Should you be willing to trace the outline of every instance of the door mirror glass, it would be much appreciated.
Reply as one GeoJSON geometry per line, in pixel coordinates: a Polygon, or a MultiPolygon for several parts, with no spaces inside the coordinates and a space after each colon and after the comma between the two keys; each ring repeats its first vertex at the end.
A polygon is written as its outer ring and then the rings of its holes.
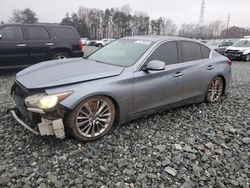
{"type": "Polygon", "coordinates": [[[160,71],[164,70],[166,65],[165,62],[158,60],[153,60],[149,62],[144,69],[144,70],[149,71],[160,71]]]}
{"type": "Polygon", "coordinates": [[[0,33],[0,39],[2,39],[2,35],[0,33]]]}

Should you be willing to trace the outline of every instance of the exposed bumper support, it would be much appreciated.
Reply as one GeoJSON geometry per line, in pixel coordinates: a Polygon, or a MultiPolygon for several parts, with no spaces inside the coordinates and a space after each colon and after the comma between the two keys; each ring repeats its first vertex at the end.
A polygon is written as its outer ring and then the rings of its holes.
{"type": "Polygon", "coordinates": [[[66,136],[65,135],[64,127],[62,119],[52,120],[54,121],[42,118],[42,122],[38,124],[39,132],[35,130],[29,126],[25,123],[19,118],[14,110],[9,111],[11,112],[13,116],[19,124],[20,124],[33,133],[37,135],[42,135],[40,136],[49,135],[55,135],[57,139],[58,138],[62,139],[66,136]]]}
{"type": "Polygon", "coordinates": [[[11,112],[13,116],[19,124],[20,124],[33,133],[37,135],[40,135],[40,133],[33,129],[21,120],[16,114],[14,110],[9,111],[11,112]]]}

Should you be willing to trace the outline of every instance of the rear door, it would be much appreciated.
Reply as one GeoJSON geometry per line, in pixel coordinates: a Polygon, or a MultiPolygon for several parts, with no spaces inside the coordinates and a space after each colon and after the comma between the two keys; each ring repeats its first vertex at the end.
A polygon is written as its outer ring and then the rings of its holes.
{"type": "Polygon", "coordinates": [[[28,40],[27,41],[27,48],[29,53],[30,63],[36,63],[48,60],[50,59],[50,50],[53,45],[54,45],[52,41],[52,36],[50,36],[49,32],[45,26],[35,25],[26,25],[25,28],[25,32],[26,30],[28,40]]]}
{"type": "Polygon", "coordinates": [[[5,67],[18,66],[27,64],[28,56],[27,48],[26,47],[26,43],[21,25],[8,25],[0,27],[0,35],[2,36],[0,40],[0,65],[2,68],[5,67]]]}
{"type": "Polygon", "coordinates": [[[154,109],[160,108],[166,105],[180,101],[180,92],[183,86],[183,81],[179,78],[178,65],[178,55],[177,44],[174,40],[170,42],[166,42],[157,47],[147,60],[145,65],[152,60],[157,60],[164,61],[166,64],[165,70],[159,71],[148,71],[148,72],[141,70],[134,73],[134,107],[135,113],[138,113],[154,109]]]}
{"type": "Polygon", "coordinates": [[[212,78],[211,77],[213,71],[215,71],[215,65],[212,61],[212,59],[209,59],[210,53],[210,49],[203,45],[195,42],[189,41],[179,41],[178,44],[181,56],[181,64],[180,62],[181,67],[180,67],[179,71],[183,73],[182,79],[184,84],[181,97],[183,101],[183,99],[196,98],[203,97],[205,93],[208,86],[208,84],[212,78]]]}

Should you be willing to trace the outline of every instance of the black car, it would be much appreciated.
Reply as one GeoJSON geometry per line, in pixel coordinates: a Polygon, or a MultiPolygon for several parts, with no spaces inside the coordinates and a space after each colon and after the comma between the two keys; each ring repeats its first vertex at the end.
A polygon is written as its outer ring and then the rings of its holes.
{"type": "Polygon", "coordinates": [[[43,61],[54,59],[58,59],[76,57],[83,57],[82,44],[80,37],[76,30],[72,27],[68,26],[52,24],[4,24],[0,26],[0,69],[7,69],[11,68],[24,67],[43,61]]]}

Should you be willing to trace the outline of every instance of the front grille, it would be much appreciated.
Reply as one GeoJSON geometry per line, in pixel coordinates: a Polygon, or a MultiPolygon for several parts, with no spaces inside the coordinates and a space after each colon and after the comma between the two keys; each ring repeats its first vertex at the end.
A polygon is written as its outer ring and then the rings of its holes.
{"type": "Polygon", "coordinates": [[[28,111],[24,101],[27,96],[34,94],[34,93],[27,89],[19,83],[15,82],[11,89],[11,94],[21,115],[27,118],[33,122],[34,123],[39,123],[41,120],[41,116],[40,114],[32,113],[28,111]]]}
{"type": "Polygon", "coordinates": [[[236,50],[227,50],[226,53],[233,54],[242,54],[242,51],[236,50]]]}

